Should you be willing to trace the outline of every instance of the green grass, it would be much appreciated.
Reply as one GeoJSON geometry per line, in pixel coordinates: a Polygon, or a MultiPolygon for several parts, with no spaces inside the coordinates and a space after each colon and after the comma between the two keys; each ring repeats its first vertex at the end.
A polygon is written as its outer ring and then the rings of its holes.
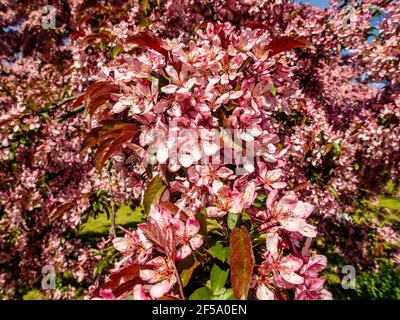
{"type": "Polygon", "coordinates": [[[46,300],[46,297],[37,289],[32,289],[24,295],[23,296],[23,300],[46,300]]]}
{"type": "MultiPolygon", "coordinates": [[[[88,242],[95,244],[99,241],[102,236],[107,237],[109,231],[111,226],[111,218],[107,218],[107,214],[100,214],[95,217],[90,217],[86,223],[82,226],[78,233],[78,234],[83,241],[88,242]]],[[[116,230],[118,235],[122,234],[121,230],[118,229],[118,225],[126,228],[135,226],[144,220],[144,215],[143,208],[139,206],[133,210],[128,204],[126,205],[121,205],[116,212],[116,224],[115,222],[116,230]]]]}
{"type": "Polygon", "coordinates": [[[378,206],[387,208],[388,209],[393,210],[400,211],[400,199],[383,197],[379,197],[379,202],[378,206]]]}
{"type": "MultiPolygon", "coordinates": [[[[357,265],[351,261],[345,261],[345,257],[335,251],[336,247],[324,245],[321,238],[318,242],[321,246],[319,251],[325,254],[328,259],[328,265],[327,270],[323,272],[327,278],[326,287],[332,292],[334,299],[339,299],[343,300],[354,299],[379,300],[386,299],[400,299],[400,268],[393,263],[389,257],[394,248],[393,244],[376,240],[374,233],[371,233],[371,246],[381,243],[388,253],[371,253],[370,259],[374,261],[379,267],[372,270],[372,265],[363,267],[360,271],[356,269],[356,286],[355,290],[346,290],[342,288],[341,281],[344,275],[340,273],[344,265],[357,265]]],[[[364,199],[361,203],[360,207],[354,206],[354,211],[353,220],[354,226],[364,226],[362,230],[374,219],[379,222],[379,226],[389,226],[397,230],[400,223],[400,199],[395,196],[395,189],[394,184],[388,184],[387,191],[384,195],[379,195],[377,204],[371,199],[364,199]]]]}
{"type": "MultiPolygon", "coordinates": [[[[131,209],[129,205],[121,205],[116,212],[116,226],[123,226],[125,227],[133,225],[142,221],[143,219],[143,212],[141,207],[139,207],[134,210],[131,209]]],[[[84,235],[88,233],[107,234],[110,228],[111,224],[111,219],[108,219],[106,214],[101,214],[94,218],[89,218],[87,222],[83,226],[81,230],[79,231],[79,235],[84,235]]]]}
{"type": "MultiPolygon", "coordinates": [[[[327,278],[326,287],[332,292],[334,299],[341,300],[385,300],[389,299],[398,300],[400,299],[400,268],[396,267],[389,261],[385,259],[375,259],[379,266],[378,270],[368,270],[361,272],[356,272],[356,285],[355,289],[344,289],[341,284],[341,279],[344,274],[338,274],[330,270],[331,271],[324,272],[327,278]]],[[[332,259],[330,261],[332,264],[332,259]]]]}

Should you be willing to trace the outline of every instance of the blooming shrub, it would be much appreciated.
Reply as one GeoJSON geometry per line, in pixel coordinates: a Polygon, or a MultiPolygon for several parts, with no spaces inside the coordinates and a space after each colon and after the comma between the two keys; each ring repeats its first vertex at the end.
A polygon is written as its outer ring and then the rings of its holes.
{"type": "MultiPolygon", "coordinates": [[[[329,299],[332,295],[324,288],[325,276],[321,274],[329,262],[316,248],[315,238],[356,263],[359,268],[366,267],[374,254],[351,245],[358,226],[342,217],[357,217],[356,209],[364,198],[381,192],[389,179],[398,185],[399,141],[399,71],[398,24],[400,9],[398,2],[382,1],[349,2],[353,13],[347,17],[345,4],[335,1],[325,10],[288,1],[150,1],[130,3],[111,1],[93,6],[89,1],[70,1],[57,6],[58,31],[39,29],[41,3],[26,6],[9,1],[0,4],[9,8],[1,17],[3,26],[18,24],[17,30],[1,31],[6,44],[0,53],[2,61],[1,90],[1,233],[0,280],[2,297],[19,297],[16,288],[36,285],[43,265],[54,265],[58,271],[72,270],[75,279],[89,289],[89,298],[180,299],[329,299]],[[95,257],[76,234],[86,215],[91,215],[99,191],[106,193],[106,206],[134,201],[143,205],[147,218],[142,224],[117,235],[113,225],[108,239],[99,244],[95,257]],[[90,274],[102,252],[114,249],[119,252],[107,277],[90,274]],[[14,56],[16,43],[23,44],[20,56],[14,56]]],[[[386,254],[392,258],[399,226],[371,219],[368,228],[378,235],[374,238],[362,237],[361,245],[368,249],[373,242],[391,243],[386,254]]],[[[50,298],[73,297],[75,288],[71,284],[67,290],[47,291],[50,298]]]]}

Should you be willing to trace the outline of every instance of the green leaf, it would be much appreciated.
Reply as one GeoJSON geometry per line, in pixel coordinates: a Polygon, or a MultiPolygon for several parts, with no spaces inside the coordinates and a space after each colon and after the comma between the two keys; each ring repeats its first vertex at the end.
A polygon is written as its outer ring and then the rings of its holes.
{"type": "Polygon", "coordinates": [[[210,300],[212,296],[212,293],[210,289],[206,287],[201,287],[196,290],[189,296],[189,300],[210,300]]]}
{"type": "Polygon", "coordinates": [[[94,270],[93,271],[93,276],[95,277],[96,275],[100,275],[105,266],[105,262],[102,260],[100,260],[97,264],[94,270]]]}
{"type": "Polygon", "coordinates": [[[241,217],[243,221],[250,220],[251,220],[251,218],[249,214],[245,211],[243,212],[241,217]]]}
{"type": "Polygon", "coordinates": [[[356,163],[354,163],[354,168],[357,172],[359,169],[359,165],[356,161],[356,163]]]}
{"type": "Polygon", "coordinates": [[[337,192],[333,186],[331,185],[329,185],[328,188],[332,193],[337,200],[339,199],[339,196],[337,192]]]}
{"type": "Polygon", "coordinates": [[[8,155],[8,160],[10,161],[14,161],[16,159],[15,152],[9,152],[8,155]]]}
{"type": "Polygon", "coordinates": [[[210,232],[214,230],[220,230],[224,229],[222,227],[216,220],[207,218],[206,220],[207,224],[207,231],[210,232]]]}
{"type": "Polygon", "coordinates": [[[341,149],[340,144],[336,142],[334,142],[333,145],[334,152],[336,155],[340,153],[341,149]]]}
{"type": "Polygon", "coordinates": [[[112,53],[112,57],[114,58],[118,56],[122,51],[122,48],[119,46],[115,46],[114,48],[113,46],[112,53]]]}
{"type": "Polygon", "coordinates": [[[259,194],[255,197],[259,200],[262,201],[266,201],[267,197],[267,195],[265,194],[259,194]]]}
{"type": "Polygon", "coordinates": [[[231,288],[227,289],[226,288],[222,288],[219,292],[218,294],[213,294],[211,298],[211,300],[236,300],[235,296],[232,289],[231,288]]]}
{"type": "Polygon", "coordinates": [[[273,96],[275,96],[277,92],[277,91],[276,87],[272,84],[271,83],[270,91],[273,96]]]}
{"type": "Polygon", "coordinates": [[[166,187],[161,177],[157,176],[155,176],[150,182],[144,194],[144,196],[143,203],[146,214],[149,214],[150,209],[152,204],[156,203],[159,199],[166,187]]]}
{"type": "Polygon", "coordinates": [[[229,269],[225,270],[221,269],[218,265],[214,264],[211,270],[210,276],[211,288],[212,292],[215,293],[219,292],[220,289],[224,288],[226,282],[228,278],[229,273],[229,269]]]}
{"type": "Polygon", "coordinates": [[[221,262],[225,262],[226,261],[228,256],[228,252],[229,248],[225,247],[219,242],[218,241],[215,245],[208,249],[208,251],[212,257],[213,257],[220,260],[221,262]]]}
{"type": "Polygon", "coordinates": [[[206,286],[201,287],[196,290],[190,295],[189,300],[235,300],[235,296],[231,288],[227,289],[224,287],[229,275],[229,270],[224,270],[218,267],[218,265],[214,264],[211,271],[210,276],[210,280],[207,281],[206,286]]]}
{"type": "Polygon", "coordinates": [[[149,4],[149,0],[141,0],[140,3],[141,11],[143,12],[144,16],[147,16],[147,13],[149,4]]]}
{"type": "Polygon", "coordinates": [[[237,224],[239,219],[239,215],[237,214],[232,213],[228,213],[227,224],[229,229],[232,230],[236,227],[237,224]]]}

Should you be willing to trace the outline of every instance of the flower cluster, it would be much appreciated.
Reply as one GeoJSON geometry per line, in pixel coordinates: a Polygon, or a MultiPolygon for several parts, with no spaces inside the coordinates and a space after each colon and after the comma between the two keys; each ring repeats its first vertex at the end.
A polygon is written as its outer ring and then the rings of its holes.
{"type": "MultiPolygon", "coordinates": [[[[20,298],[24,291],[40,285],[41,268],[46,265],[54,266],[58,275],[70,271],[79,286],[89,287],[90,297],[117,299],[132,295],[134,299],[184,298],[208,279],[202,278],[213,263],[230,269],[231,277],[228,283],[237,298],[280,299],[327,299],[331,296],[323,287],[325,278],[319,274],[327,265],[326,258],[311,249],[312,239],[320,236],[339,253],[362,267],[370,264],[370,248],[377,241],[392,249],[398,241],[398,228],[375,220],[360,226],[350,218],[357,213],[354,206],[370,196],[382,192],[389,178],[398,186],[400,154],[399,37],[400,3],[393,1],[372,0],[348,3],[353,9],[348,11],[341,1],[332,1],[326,10],[289,1],[207,0],[132,1],[128,4],[112,1],[92,5],[83,0],[69,0],[56,5],[56,29],[42,29],[42,4],[0,0],[0,38],[4,44],[0,49],[0,252],[0,298],[20,298]],[[110,250],[110,242],[120,254],[108,277],[91,278],[94,261],[89,252],[90,247],[79,238],[77,231],[87,215],[92,215],[97,191],[105,192],[110,202],[125,203],[132,199],[143,204],[148,219],[135,230],[124,229],[125,237],[116,237],[113,233],[98,246],[100,250],[110,250]],[[249,289],[245,292],[237,292],[235,256],[228,252],[238,234],[255,248],[245,254],[252,269],[241,275],[249,289]],[[351,236],[358,231],[363,250],[358,250],[351,236]],[[107,164],[107,172],[97,173],[107,164]]],[[[51,298],[74,297],[75,287],[69,284],[67,288],[45,292],[51,298]]],[[[398,264],[398,252],[388,249],[387,256],[398,264]]]]}

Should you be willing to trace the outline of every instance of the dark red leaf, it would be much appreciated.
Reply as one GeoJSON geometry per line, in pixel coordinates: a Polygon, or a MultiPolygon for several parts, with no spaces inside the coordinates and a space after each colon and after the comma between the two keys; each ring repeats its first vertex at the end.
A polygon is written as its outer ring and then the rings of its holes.
{"type": "Polygon", "coordinates": [[[100,126],[92,129],[85,138],[82,145],[82,153],[89,148],[94,146],[102,142],[108,138],[111,137],[117,138],[122,134],[124,130],[134,131],[138,129],[135,125],[130,123],[126,121],[118,120],[105,120],[100,123],[100,126]]]}
{"type": "Polygon", "coordinates": [[[90,116],[94,116],[93,115],[97,109],[110,99],[110,94],[111,93],[102,95],[90,100],[87,105],[86,108],[87,111],[90,116]]]}
{"type": "Polygon", "coordinates": [[[154,35],[148,32],[144,32],[128,37],[128,38],[125,43],[129,44],[133,44],[140,45],[144,47],[152,49],[156,51],[165,56],[166,59],[168,59],[168,51],[164,48],[162,47],[163,43],[161,39],[154,35]]]}
{"type": "Polygon", "coordinates": [[[66,212],[70,210],[74,207],[74,203],[72,202],[68,202],[58,206],[53,213],[50,219],[52,223],[54,221],[61,216],[66,212]]]}
{"type": "Polygon", "coordinates": [[[106,146],[101,153],[99,159],[96,152],[96,157],[95,166],[100,172],[102,168],[107,160],[111,157],[121,148],[123,143],[128,142],[130,142],[135,135],[136,135],[137,131],[123,131],[125,132],[116,139],[111,138],[111,143],[106,143],[105,141],[106,146]]]}
{"type": "Polygon", "coordinates": [[[81,153],[94,146],[99,145],[95,154],[95,167],[100,171],[106,161],[120,149],[124,143],[129,142],[138,134],[139,130],[137,126],[131,123],[125,121],[115,120],[107,120],[100,123],[100,126],[92,129],[83,141],[81,153]]]}
{"type": "Polygon", "coordinates": [[[84,97],[86,108],[89,114],[92,116],[98,107],[102,105],[110,98],[111,94],[120,93],[120,87],[114,83],[109,81],[99,81],[89,86],[86,90],[84,97]]]}
{"type": "Polygon", "coordinates": [[[80,95],[77,99],[76,98],[72,105],[72,109],[74,109],[78,107],[84,102],[85,98],[85,94],[80,95]]]}
{"type": "Polygon", "coordinates": [[[298,37],[285,36],[277,38],[276,38],[271,41],[266,48],[266,49],[270,51],[270,55],[269,56],[271,57],[284,51],[290,50],[296,48],[303,48],[307,47],[311,44],[310,43],[307,39],[303,37],[298,37]]]}
{"type": "Polygon", "coordinates": [[[176,205],[170,202],[164,201],[162,201],[158,203],[159,208],[160,207],[163,208],[172,213],[172,215],[176,215],[178,212],[180,210],[180,216],[182,221],[186,222],[186,221],[189,217],[187,213],[184,211],[179,209],[176,205]]]}
{"type": "Polygon", "coordinates": [[[82,43],[88,43],[90,41],[99,39],[102,40],[109,40],[111,39],[109,35],[102,33],[99,33],[95,34],[91,34],[84,37],[82,41],[84,42],[82,43]]]}
{"type": "Polygon", "coordinates": [[[132,264],[117,271],[111,274],[109,280],[107,281],[101,286],[96,289],[93,294],[93,297],[99,297],[100,289],[111,289],[115,297],[118,297],[130,290],[134,287],[134,285],[140,282],[139,274],[141,269],[149,269],[149,266],[142,265],[136,264],[132,264]]]}
{"type": "Polygon", "coordinates": [[[253,29],[272,30],[270,29],[272,28],[267,25],[259,22],[247,22],[244,24],[244,28],[245,27],[253,29]]]}

